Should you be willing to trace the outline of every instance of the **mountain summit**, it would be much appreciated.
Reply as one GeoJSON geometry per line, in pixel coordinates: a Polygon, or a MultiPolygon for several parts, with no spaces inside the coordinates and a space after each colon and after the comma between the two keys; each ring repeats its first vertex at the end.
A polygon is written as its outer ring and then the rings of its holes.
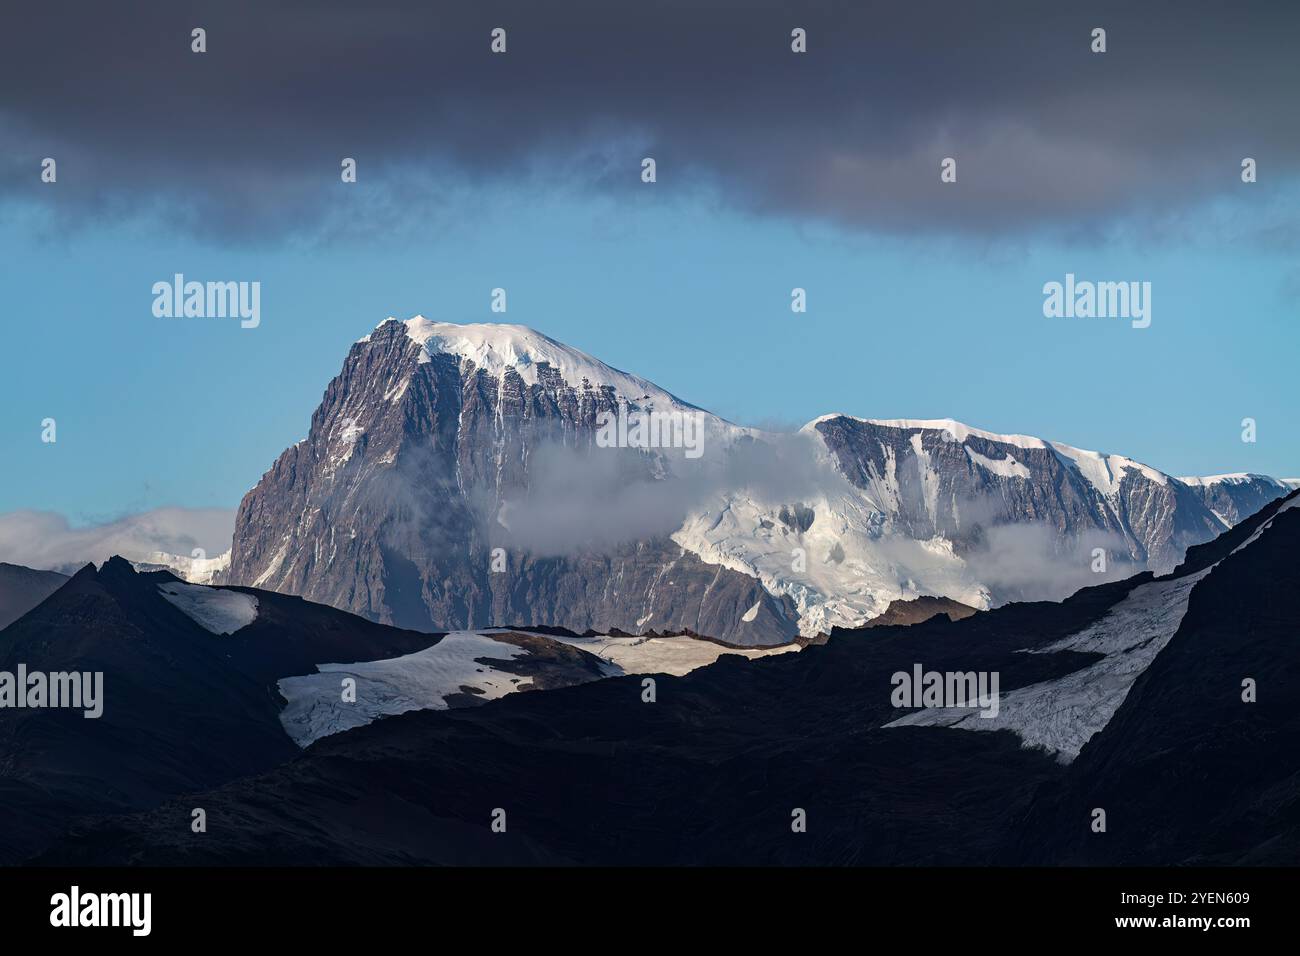
{"type": "Polygon", "coordinates": [[[681,522],[674,497],[682,488],[700,489],[710,465],[686,467],[680,449],[598,448],[595,438],[600,416],[632,411],[698,414],[709,446],[733,445],[748,432],[683,403],[661,389],[519,326],[449,326],[420,319],[386,321],[353,347],[314,415],[308,438],[287,450],[240,504],[227,580],[294,593],[382,621],[427,630],[519,623],[562,626],[575,630],[693,632],[748,646],[788,643],[798,632],[793,602],[770,594],[753,576],[700,560],[668,539],[681,522]]]}

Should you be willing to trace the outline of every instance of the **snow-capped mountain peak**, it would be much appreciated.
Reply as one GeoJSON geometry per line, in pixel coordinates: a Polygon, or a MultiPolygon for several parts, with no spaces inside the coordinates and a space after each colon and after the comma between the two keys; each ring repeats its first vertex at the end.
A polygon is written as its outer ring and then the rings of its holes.
{"type": "Polygon", "coordinates": [[[593,389],[610,387],[618,397],[642,407],[653,405],[689,409],[693,407],[645,379],[617,369],[526,326],[500,323],[459,324],[433,321],[420,314],[404,321],[389,317],[386,322],[402,322],[409,338],[424,349],[422,363],[437,353],[454,354],[497,379],[510,367],[530,386],[538,384],[541,366],[548,366],[558,372],[563,381],[572,387],[581,388],[584,382],[593,389]]]}

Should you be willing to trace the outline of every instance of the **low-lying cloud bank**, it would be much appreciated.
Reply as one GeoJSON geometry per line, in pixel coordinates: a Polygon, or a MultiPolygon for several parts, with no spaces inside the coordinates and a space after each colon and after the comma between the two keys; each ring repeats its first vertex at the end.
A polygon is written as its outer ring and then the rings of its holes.
{"type": "Polygon", "coordinates": [[[530,457],[530,488],[517,496],[508,496],[498,509],[484,514],[493,543],[545,556],[617,550],[629,543],[667,537],[679,529],[692,513],[717,507],[724,496],[737,492],[765,502],[792,503],[852,490],[840,472],[816,464],[817,443],[804,434],[772,434],[758,440],[744,439],[720,451],[714,450],[698,460],[674,459],[672,477],[667,481],[646,468],[644,460],[635,449],[584,455],[554,443],[537,448],[530,457]]]}
{"type": "Polygon", "coordinates": [[[194,549],[200,549],[211,558],[230,548],[236,512],[232,509],[168,507],[126,516],[110,522],[84,526],[73,526],[65,516],[54,512],[24,510],[0,514],[0,562],[70,573],[89,563],[100,563],[115,554],[136,562],[147,560],[156,552],[193,556],[194,549]]]}

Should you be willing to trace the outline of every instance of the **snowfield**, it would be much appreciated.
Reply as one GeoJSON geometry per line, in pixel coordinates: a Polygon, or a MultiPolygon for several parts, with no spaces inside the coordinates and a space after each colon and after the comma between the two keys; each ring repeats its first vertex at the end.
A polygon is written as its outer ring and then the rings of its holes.
{"type": "MultiPolygon", "coordinates": [[[[391,659],[359,663],[318,665],[318,673],[280,679],[279,690],[288,703],[279,716],[286,733],[302,748],[316,739],[369,723],[381,717],[422,709],[447,710],[447,697],[468,692],[484,700],[494,700],[527,687],[532,680],[482,662],[488,660],[507,662],[529,655],[529,650],[493,637],[503,633],[531,634],[518,629],[495,629],[478,632],[464,631],[448,633],[440,642],[421,651],[391,659]],[[356,702],[343,700],[342,680],[349,676],[356,681],[356,702]]],[[[687,637],[648,638],[610,637],[572,638],[547,634],[538,636],[588,652],[604,661],[602,676],[611,677],[628,674],[659,673],[680,676],[712,663],[725,654],[737,654],[748,659],[799,650],[797,645],[755,650],[731,649],[715,643],[687,637]]]]}
{"type": "Polygon", "coordinates": [[[814,513],[813,526],[801,534],[778,519],[783,502],[757,501],[741,493],[721,497],[716,509],[694,513],[672,538],[675,543],[706,561],[756,577],[771,594],[791,597],[799,613],[799,632],[806,637],[829,632],[833,626],[856,627],[884,612],[892,601],[928,595],[945,596],[984,610],[992,604],[987,589],[973,581],[965,563],[953,550],[951,543],[942,537],[919,541],[899,535],[880,535],[882,510],[868,495],[844,485],[844,492],[810,502],[814,513]],[[803,558],[797,568],[793,558],[803,558]]]}
{"type": "Polygon", "coordinates": [[[278,681],[278,687],[288,703],[279,718],[289,736],[302,747],[321,737],[372,722],[379,717],[423,709],[448,710],[447,696],[466,692],[463,687],[473,687],[475,695],[491,701],[517,690],[528,680],[479,662],[478,658],[510,660],[528,653],[525,649],[475,632],[453,632],[431,647],[415,653],[385,660],[346,664],[331,663],[319,665],[317,674],[290,677],[278,681]],[[349,676],[356,681],[356,702],[343,700],[342,681],[349,676]]]}
{"type": "Polygon", "coordinates": [[[252,623],[257,618],[258,602],[256,597],[233,590],[175,582],[158,586],[159,591],[164,598],[213,634],[222,635],[232,634],[252,623]]]}
{"type": "MultiPolygon", "coordinates": [[[[831,414],[814,419],[799,432],[810,444],[809,456],[821,473],[819,494],[801,501],[813,509],[814,520],[806,532],[791,528],[778,517],[787,501],[765,497],[751,488],[719,495],[714,507],[693,511],[672,538],[679,546],[707,562],[756,577],[773,596],[789,596],[797,609],[800,635],[814,636],[836,627],[859,627],[885,611],[892,601],[927,596],[946,597],[982,610],[997,604],[979,561],[967,562],[947,536],[917,536],[899,521],[908,510],[905,468],[909,470],[924,515],[934,519],[947,505],[960,516],[966,503],[941,498],[942,479],[927,434],[962,447],[971,466],[1010,486],[1035,481],[1030,469],[1011,452],[1016,449],[1047,451],[1096,492],[1096,506],[1112,528],[1158,520],[1159,515],[1132,512],[1123,497],[1120,485],[1131,472],[1163,489],[1176,480],[1189,485],[1194,479],[1176,479],[1124,456],[1100,453],[1024,435],[991,433],[951,420],[881,420],[831,414]],[[883,468],[868,464],[862,488],[846,481],[816,425],[839,418],[876,427],[911,432],[902,452],[882,444],[883,468]],[[1003,458],[981,453],[965,443],[973,439],[999,443],[1003,458]]],[[[1200,480],[1207,483],[1251,476],[1222,476],[1200,480]]],[[[1270,479],[1283,493],[1290,483],[1270,479]]],[[[1232,522],[1216,513],[1217,521],[1228,527],[1232,522]]]]}
{"type": "Polygon", "coordinates": [[[1090,738],[1105,727],[1127,696],[1132,684],[1174,636],[1186,612],[1192,589],[1212,568],[1185,577],[1138,586],[1097,623],[1050,646],[1025,653],[1045,653],[1070,650],[1105,654],[1104,658],[1087,667],[1056,679],[1013,690],[1002,695],[1000,709],[996,717],[982,717],[968,708],[934,708],[917,710],[884,726],[941,726],[973,731],[1011,730],[1020,737],[1024,745],[1054,754],[1063,763],[1071,762],[1090,738]]]}
{"type": "Polygon", "coordinates": [[[738,655],[750,660],[771,655],[799,651],[800,645],[791,644],[773,648],[751,649],[737,649],[685,636],[669,637],[614,637],[604,636],[585,638],[553,636],[552,639],[571,645],[608,661],[616,670],[611,676],[618,674],[652,674],[657,673],[682,676],[698,668],[710,665],[723,655],[738,655]]]}

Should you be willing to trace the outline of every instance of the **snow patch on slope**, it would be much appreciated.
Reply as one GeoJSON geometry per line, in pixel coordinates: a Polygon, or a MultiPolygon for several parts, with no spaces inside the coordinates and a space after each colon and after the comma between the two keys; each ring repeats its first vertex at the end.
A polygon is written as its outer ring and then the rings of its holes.
{"type": "Polygon", "coordinates": [[[278,681],[279,690],[289,703],[279,716],[286,732],[302,748],[316,739],[369,723],[381,717],[422,709],[447,710],[446,696],[462,693],[462,687],[473,687],[481,699],[493,700],[520,689],[528,680],[479,662],[478,658],[507,661],[529,653],[526,649],[474,632],[451,632],[435,645],[411,654],[384,660],[346,664],[319,664],[317,674],[289,677],[278,681]],[[356,680],[356,702],[343,702],[341,686],[345,676],[356,680]]]}
{"type": "Polygon", "coordinates": [[[1004,458],[996,460],[988,458],[974,451],[969,446],[964,446],[967,455],[973,463],[990,472],[1003,477],[1028,479],[1030,475],[1029,469],[1009,455],[1004,458]]]}
{"type": "Polygon", "coordinates": [[[612,675],[658,673],[680,676],[713,663],[725,655],[738,655],[748,660],[801,650],[799,644],[789,644],[774,648],[746,649],[729,648],[715,643],[686,636],[666,637],[573,637],[546,635],[552,639],[578,648],[609,662],[614,669],[612,675]]]}
{"type": "Polygon", "coordinates": [[[256,619],[259,605],[256,597],[237,591],[190,584],[171,583],[158,585],[158,590],[164,598],[211,633],[222,635],[232,634],[249,625],[256,619]]]}
{"type": "Polygon", "coordinates": [[[891,728],[905,726],[940,726],[972,731],[1012,730],[1027,747],[1039,748],[1054,754],[1061,763],[1070,763],[1089,739],[1106,726],[1125,699],[1133,683],[1174,636],[1186,612],[1191,591],[1212,568],[1182,578],[1157,581],[1136,587],[1100,621],[1051,645],[1027,653],[1070,651],[1102,653],[1106,656],[1094,664],[1056,679],[1016,689],[1002,695],[998,715],[984,718],[970,708],[935,708],[918,710],[884,726],[891,728]]]}
{"type": "Polygon", "coordinates": [[[290,542],[290,535],[286,534],[282,538],[282,542],[279,548],[263,571],[252,583],[252,587],[260,587],[278,573],[287,554],[290,542]]]}
{"type": "Polygon", "coordinates": [[[940,476],[937,471],[931,464],[929,453],[924,449],[922,433],[918,432],[911,436],[910,443],[919,471],[923,498],[928,516],[933,520],[938,514],[938,499],[940,476]]]}
{"type": "MultiPolygon", "coordinates": [[[[529,686],[531,680],[485,663],[481,660],[508,661],[530,654],[525,648],[493,638],[495,634],[530,632],[504,628],[450,633],[429,648],[396,658],[369,662],[319,665],[315,674],[287,677],[277,683],[288,704],[279,716],[283,727],[296,744],[303,747],[320,738],[372,722],[378,718],[422,709],[447,710],[447,696],[465,693],[468,686],[478,699],[495,700],[529,686]],[[342,701],[342,681],[346,676],[356,680],[356,702],[342,701]]],[[[659,673],[680,676],[715,662],[722,655],[737,655],[750,659],[799,650],[798,645],[759,649],[737,649],[690,637],[572,637],[542,634],[548,640],[569,645],[602,659],[603,677],[643,673],[659,673]]]]}
{"type": "Polygon", "coordinates": [[[1169,477],[1155,469],[1121,456],[1083,450],[1052,441],[1049,446],[1059,455],[1069,460],[1090,483],[1107,498],[1113,499],[1119,494],[1121,482],[1128,471],[1133,470],[1159,485],[1167,484],[1169,477]]]}

